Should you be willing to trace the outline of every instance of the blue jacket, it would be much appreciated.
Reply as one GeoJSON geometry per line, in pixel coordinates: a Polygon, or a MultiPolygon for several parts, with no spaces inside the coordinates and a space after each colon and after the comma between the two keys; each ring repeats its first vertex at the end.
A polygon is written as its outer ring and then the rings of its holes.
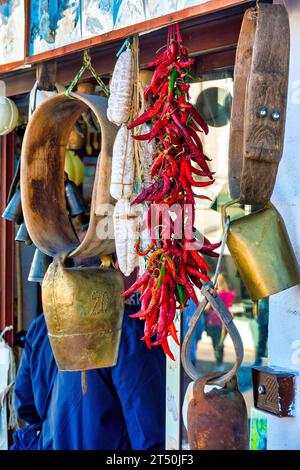
{"type": "Polygon", "coordinates": [[[128,450],[164,449],[165,431],[165,358],[160,348],[153,348],[150,352],[140,339],[143,335],[143,325],[141,321],[129,318],[131,311],[130,307],[126,306],[124,316],[118,362],[116,367],[87,371],[87,394],[83,396],[81,388],[81,372],[62,372],[58,371],[52,352],[43,315],[39,316],[32,324],[26,336],[26,343],[17,377],[15,389],[15,402],[19,417],[28,425],[14,434],[14,444],[11,449],[70,450],[128,450]]]}

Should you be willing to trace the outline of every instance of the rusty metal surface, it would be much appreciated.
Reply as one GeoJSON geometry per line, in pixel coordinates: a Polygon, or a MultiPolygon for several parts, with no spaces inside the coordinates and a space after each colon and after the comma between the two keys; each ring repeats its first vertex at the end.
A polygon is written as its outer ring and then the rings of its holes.
{"type": "Polygon", "coordinates": [[[252,368],[253,393],[254,403],[255,407],[273,414],[280,417],[291,417],[295,416],[296,410],[295,404],[296,394],[296,372],[290,372],[274,367],[257,366],[252,368]]]}
{"type": "Polygon", "coordinates": [[[120,273],[111,268],[84,267],[76,268],[65,268],[60,260],[56,258],[49,268],[44,278],[42,288],[42,297],[48,332],[55,359],[60,370],[86,370],[114,366],[117,361],[124,308],[124,304],[120,296],[123,290],[123,281],[120,273]]]}
{"type": "Polygon", "coordinates": [[[191,450],[244,450],[248,449],[249,444],[247,411],[244,399],[237,386],[237,380],[235,376],[226,386],[220,389],[213,388],[210,392],[204,393],[204,389],[209,379],[220,377],[220,373],[214,373],[205,376],[199,379],[194,383],[193,396],[188,406],[188,441],[191,450]]]}

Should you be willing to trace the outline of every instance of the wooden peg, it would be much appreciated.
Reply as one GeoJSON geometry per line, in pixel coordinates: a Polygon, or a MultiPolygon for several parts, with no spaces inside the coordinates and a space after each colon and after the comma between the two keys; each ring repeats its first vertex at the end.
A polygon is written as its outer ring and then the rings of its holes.
{"type": "Polygon", "coordinates": [[[50,62],[46,62],[38,64],[37,63],[36,74],[36,80],[38,81],[38,85],[39,89],[47,91],[51,91],[55,90],[57,64],[54,60],[50,62]]]}

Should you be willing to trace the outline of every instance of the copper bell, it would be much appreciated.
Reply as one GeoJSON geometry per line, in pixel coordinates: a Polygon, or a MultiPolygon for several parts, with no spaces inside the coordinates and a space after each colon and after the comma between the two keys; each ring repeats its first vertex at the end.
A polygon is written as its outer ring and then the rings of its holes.
{"type": "Polygon", "coordinates": [[[205,386],[213,383],[212,379],[220,376],[220,373],[212,373],[200,378],[194,383],[193,390],[193,397],[190,401],[188,407],[188,437],[189,445],[191,450],[247,450],[249,445],[248,422],[246,405],[243,397],[238,389],[236,375],[222,388],[213,388],[209,391],[205,393],[205,386]]]}

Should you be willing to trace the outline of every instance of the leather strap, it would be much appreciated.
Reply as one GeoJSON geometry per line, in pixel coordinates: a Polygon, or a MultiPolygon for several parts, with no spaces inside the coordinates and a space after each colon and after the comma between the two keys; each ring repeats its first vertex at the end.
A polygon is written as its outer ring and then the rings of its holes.
{"type": "Polygon", "coordinates": [[[109,191],[111,175],[112,149],[117,131],[117,127],[108,121],[106,116],[107,106],[107,98],[95,95],[71,94],[71,99],[63,93],[45,99],[34,112],[27,127],[23,142],[21,164],[21,192],[23,212],[29,234],[34,244],[43,252],[53,257],[61,253],[68,252],[70,256],[87,257],[107,255],[115,251],[114,239],[99,239],[96,232],[97,225],[106,217],[107,206],[116,204],[109,191]],[[80,244],[68,214],[65,197],[64,174],[65,153],[70,133],[80,115],[89,109],[94,112],[99,122],[101,129],[101,152],[98,158],[91,203],[89,228],[84,239],[80,244]]]}
{"type": "Polygon", "coordinates": [[[227,371],[224,375],[216,374],[212,380],[206,381],[206,383],[224,386],[235,376],[243,360],[243,356],[244,352],[243,345],[240,335],[233,321],[233,317],[221,299],[217,294],[214,288],[214,284],[211,282],[203,284],[201,292],[204,297],[203,301],[198,307],[191,320],[189,329],[183,341],[181,353],[182,364],[188,376],[194,380],[196,380],[202,376],[194,366],[191,361],[191,356],[190,352],[192,337],[199,319],[203,313],[208,303],[215,309],[217,313],[229,334],[233,342],[236,357],[235,362],[231,370],[227,371]]]}
{"type": "Polygon", "coordinates": [[[245,13],[240,33],[237,49],[234,82],[234,95],[231,120],[229,155],[229,177],[230,193],[232,198],[239,198],[242,204],[263,205],[270,200],[275,183],[278,167],[282,154],[284,138],[289,66],[289,23],[287,11],[283,5],[260,4],[255,8],[248,9],[245,13]]]}

